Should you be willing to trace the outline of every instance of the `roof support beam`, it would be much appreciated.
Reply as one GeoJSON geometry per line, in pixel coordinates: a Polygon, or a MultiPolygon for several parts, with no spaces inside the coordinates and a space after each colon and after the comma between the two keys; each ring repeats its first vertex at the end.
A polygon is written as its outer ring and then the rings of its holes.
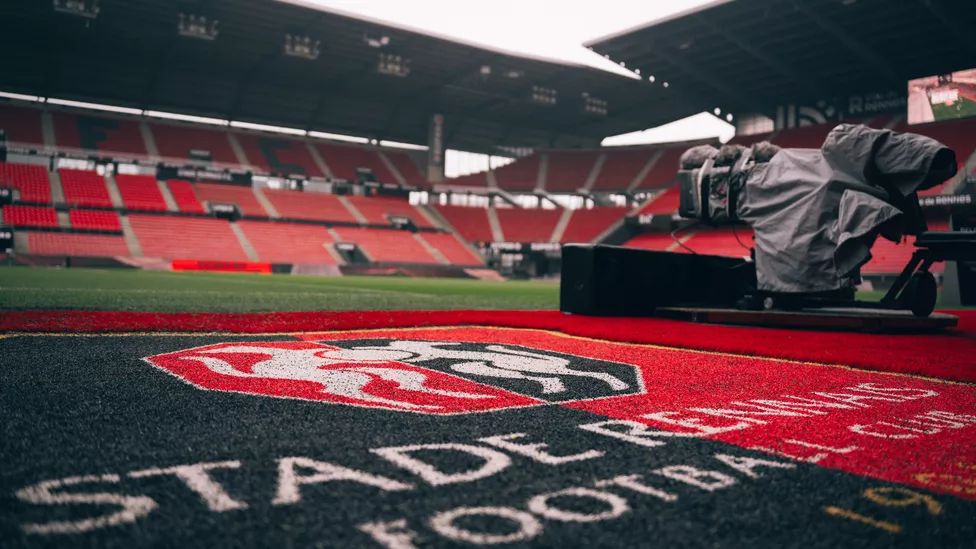
{"type": "Polygon", "coordinates": [[[888,84],[896,89],[904,85],[904,80],[898,77],[897,73],[891,64],[874,51],[863,44],[833,22],[822,16],[801,2],[794,0],[793,4],[796,10],[802,13],[810,20],[829,34],[848,49],[862,59],[886,80],[888,84]]]}
{"type": "Polygon", "coordinates": [[[821,98],[827,98],[832,95],[814,81],[807,78],[770,54],[755,46],[746,40],[720,27],[705,19],[701,14],[691,16],[716,34],[775,70],[783,76],[791,80],[821,98]]]}
{"type": "Polygon", "coordinates": [[[759,111],[767,107],[761,105],[754,98],[750,98],[748,94],[729,84],[722,81],[701,69],[684,55],[676,51],[667,51],[662,48],[651,45],[648,51],[654,56],[689,74],[700,81],[719,91],[723,96],[731,98],[733,105],[724,105],[718,104],[714,107],[722,107],[726,110],[733,108],[737,110],[746,109],[759,111]]]}
{"type": "Polygon", "coordinates": [[[950,33],[955,39],[958,46],[968,51],[971,55],[976,56],[976,45],[972,40],[972,29],[961,26],[958,21],[948,14],[945,9],[940,0],[919,0],[919,2],[929,10],[936,18],[950,33]]]}

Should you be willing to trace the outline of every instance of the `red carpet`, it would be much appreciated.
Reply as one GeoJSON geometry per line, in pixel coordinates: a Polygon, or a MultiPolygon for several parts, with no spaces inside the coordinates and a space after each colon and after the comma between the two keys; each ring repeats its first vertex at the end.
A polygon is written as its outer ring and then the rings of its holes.
{"type": "Polygon", "coordinates": [[[550,330],[582,337],[812,362],[840,364],[883,371],[920,375],[976,383],[976,311],[958,311],[959,326],[941,333],[924,335],[861,334],[707,325],[659,319],[598,318],[567,315],[554,311],[403,311],[237,314],[231,313],[135,313],[60,311],[5,312],[0,318],[0,332],[120,332],[143,331],[250,333],[295,332],[404,327],[476,325],[550,330]]]}

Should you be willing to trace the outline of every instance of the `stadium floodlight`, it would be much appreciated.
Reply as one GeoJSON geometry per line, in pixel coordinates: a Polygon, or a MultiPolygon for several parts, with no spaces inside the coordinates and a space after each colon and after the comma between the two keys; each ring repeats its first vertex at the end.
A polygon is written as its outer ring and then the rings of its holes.
{"type": "Polygon", "coordinates": [[[398,55],[384,53],[380,53],[377,70],[381,74],[396,76],[401,78],[406,77],[410,74],[410,68],[411,60],[398,55]]]}
{"type": "Polygon", "coordinates": [[[733,115],[730,113],[728,113],[725,118],[726,118],[726,121],[731,122],[733,119],[733,115]]]}
{"type": "Polygon", "coordinates": [[[662,85],[664,88],[668,88],[669,87],[669,83],[665,81],[662,85]]]}
{"type": "Polygon", "coordinates": [[[533,85],[531,89],[531,102],[539,104],[549,106],[555,105],[557,101],[557,90],[540,86],[533,85]]]}
{"type": "Polygon", "coordinates": [[[99,4],[99,0],[53,0],[53,9],[57,12],[93,19],[97,18],[100,10],[99,4]]]}
{"type": "Polygon", "coordinates": [[[601,116],[606,116],[608,103],[604,100],[599,99],[592,96],[587,93],[583,93],[584,103],[584,107],[583,111],[585,114],[589,114],[601,116]]]}
{"type": "Polygon", "coordinates": [[[179,13],[178,33],[183,36],[211,41],[216,39],[219,33],[218,24],[218,20],[208,21],[205,15],[193,14],[189,14],[179,13]]]}
{"type": "Polygon", "coordinates": [[[320,40],[313,41],[311,37],[307,36],[294,36],[290,34],[285,34],[283,50],[285,55],[313,61],[319,57],[320,53],[320,40]]]}
{"type": "Polygon", "coordinates": [[[720,116],[721,114],[721,109],[717,107],[713,110],[715,116],[720,116]]]}
{"type": "Polygon", "coordinates": [[[654,75],[650,75],[648,78],[648,80],[649,82],[654,83],[656,79],[654,75]]]}
{"type": "Polygon", "coordinates": [[[389,36],[374,37],[364,33],[363,37],[363,41],[370,47],[379,49],[387,46],[390,44],[391,40],[389,36]]]}

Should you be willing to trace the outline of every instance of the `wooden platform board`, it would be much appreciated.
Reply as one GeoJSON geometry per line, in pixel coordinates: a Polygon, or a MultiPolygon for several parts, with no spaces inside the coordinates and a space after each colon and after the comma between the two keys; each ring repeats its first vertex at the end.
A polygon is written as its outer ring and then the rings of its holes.
{"type": "Polygon", "coordinates": [[[922,318],[913,316],[910,312],[902,311],[843,308],[810,309],[795,311],[770,310],[764,311],[753,311],[730,309],[679,307],[666,307],[656,309],[655,316],[700,323],[754,326],[797,329],[866,332],[895,332],[916,333],[937,331],[956,326],[958,322],[958,317],[943,313],[934,313],[928,317],[922,318]]]}

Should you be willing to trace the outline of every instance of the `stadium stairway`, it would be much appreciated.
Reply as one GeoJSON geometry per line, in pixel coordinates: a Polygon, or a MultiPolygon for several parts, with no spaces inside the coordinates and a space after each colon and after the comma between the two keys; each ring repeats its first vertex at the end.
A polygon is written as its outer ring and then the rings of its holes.
{"type": "Polygon", "coordinates": [[[106,173],[104,177],[107,190],[113,208],[120,209],[126,206],[125,205],[120,190],[115,179],[114,174],[106,173]]]}
{"type": "Polygon", "coordinates": [[[143,253],[142,248],[138,239],[136,236],[131,224],[127,215],[123,214],[119,216],[120,218],[120,223],[122,227],[122,232],[125,243],[132,257],[143,257],[143,253]]]}
{"type": "Polygon", "coordinates": [[[280,218],[281,216],[275,207],[264,193],[262,187],[254,186],[253,191],[256,199],[268,213],[270,218],[280,218]]]}
{"type": "Polygon", "coordinates": [[[243,231],[236,222],[230,222],[230,227],[237,238],[240,245],[250,261],[260,261],[260,258],[257,252],[243,231]]]}
{"type": "Polygon", "coordinates": [[[363,215],[347,197],[337,195],[336,197],[338,200],[348,211],[355,219],[359,223],[365,225],[369,223],[368,219],[363,215]]]}
{"type": "Polygon", "coordinates": [[[156,182],[168,212],[178,212],[179,210],[176,200],[166,182],[157,180],[156,182]]]}
{"type": "Polygon", "coordinates": [[[503,242],[505,239],[503,231],[497,213],[497,211],[493,204],[490,204],[486,211],[491,231],[492,241],[499,242],[503,242]]]}
{"type": "Polygon", "coordinates": [[[420,243],[423,248],[441,264],[447,265],[451,263],[437,248],[433,246],[419,233],[413,233],[413,237],[420,243]]]}

